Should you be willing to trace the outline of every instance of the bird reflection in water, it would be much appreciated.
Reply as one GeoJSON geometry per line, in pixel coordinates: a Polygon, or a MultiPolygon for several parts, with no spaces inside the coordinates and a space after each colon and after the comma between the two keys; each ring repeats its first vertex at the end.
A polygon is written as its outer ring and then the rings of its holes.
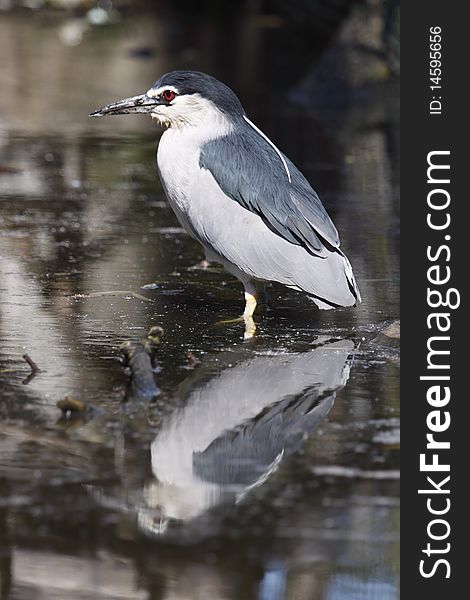
{"type": "Polygon", "coordinates": [[[317,339],[315,350],[299,353],[244,354],[241,358],[234,351],[216,355],[216,360],[200,366],[181,387],[180,394],[187,402],[165,422],[150,447],[152,476],[138,495],[128,490],[120,490],[120,500],[110,498],[96,488],[90,489],[99,502],[109,508],[136,515],[140,530],[152,535],[162,535],[171,523],[190,523],[205,517],[210,519],[210,511],[218,506],[243,502],[253,489],[264,484],[277,469],[284,458],[296,451],[330,411],[334,403],[337,391],[347,383],[354,344],[351,340],[317,339]]]}

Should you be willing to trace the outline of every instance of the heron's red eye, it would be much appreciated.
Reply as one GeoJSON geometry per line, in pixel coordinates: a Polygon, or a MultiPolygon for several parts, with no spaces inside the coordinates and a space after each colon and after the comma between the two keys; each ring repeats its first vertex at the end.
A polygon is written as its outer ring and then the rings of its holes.
{"type": "Polygon", "coordinates": [[[174,99],[176,95],[174,91],[168,89],[164,91],[163,94],[164,99],[168,102],[170,102],[174,99]]]}

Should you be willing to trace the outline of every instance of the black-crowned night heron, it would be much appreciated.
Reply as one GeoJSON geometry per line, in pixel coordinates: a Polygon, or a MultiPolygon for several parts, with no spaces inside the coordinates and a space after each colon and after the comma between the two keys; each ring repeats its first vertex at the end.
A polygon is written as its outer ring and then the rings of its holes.
{"type": "Polygon", "coordinates": [[[248,327],[254,328],[252,316],[267,282],[276,282],[307,293],[321,309],[355,305],[361,298],[349,261],[341,250],[338,232],[315,191],[295,166],[247,116],[238,98],[230,88],[207,74],[189,71],[174,71],[162,76],[146,93],[109,104],[90,114],[94,117],[134,113],[147,113],[167,128],[161,138],[157,154],[158,169],[166,195],[178,219],[187,232],[203,245],[208,260],[220,263],[244,285],[246,305],[243,316],[248,327]]]}

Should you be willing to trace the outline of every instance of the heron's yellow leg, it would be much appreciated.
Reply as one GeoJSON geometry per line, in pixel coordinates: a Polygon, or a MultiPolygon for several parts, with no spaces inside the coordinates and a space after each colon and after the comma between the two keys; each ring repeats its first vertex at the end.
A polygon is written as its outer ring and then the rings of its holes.
{"type": "Polygon", "coordinates": [[[243,315],[243,317],[246,321],[246,318],[252,318],[253,315],[256,309],[257,304],[257,300],[256,296],[249,293],[245,291],[244,295],[245,297],[245,307],[243,315]]]}
{"type": "Polygon", "coordinates": [[[244,321],[245,325],[244,339],[250,339],[255,335],[256,329],[256,325],[253,319],[253,315],[258,306],[266,310],[266,298],[267,298],[265,285],[261,282],[249,282],[245,287],[244,298],[245,296],[245,306],[244,311],[241,317],[217,322],[217,325],[223,324],[227,324],[244,321]]]}
{"type": "Polygon", "coordinates": [[[243,313],[240,317],[219,321],[216,323],[217,325],[230,324],[238,322],[244,322],[245,326],[244,339],[249,339],[253,337],[256,331],[256,326],[253,317],[257,304],[257,300],[255,296],[245,291],[245,308],[243,313]]]}
{"type": "Polygon", "coordinates": [[[253,315],[256,309],[257,304],[257,300],[256,296],[249,293],[245,291],[245,309],[243,314],[243,318],[245,325],[244,339],[248,339],[252,338],[255,334],[256,330],[256,325],[253,319],[253,315]]]}

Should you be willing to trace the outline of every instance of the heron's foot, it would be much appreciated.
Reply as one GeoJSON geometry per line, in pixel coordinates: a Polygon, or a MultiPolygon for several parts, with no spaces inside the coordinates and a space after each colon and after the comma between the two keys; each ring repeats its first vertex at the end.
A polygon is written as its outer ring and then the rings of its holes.
{"type": "Polygon", "coordinates": [[[257,300],[255,296],[245,291],[245,306],[244,313],[239,317],[231,319],[218,321],[216,324],[229,324],[243,321],[247,322],[249,319],[253,320],[253,315],[256,309],[257,305],[257,300]]]}
{"type": "Polygon", "coordinates": [[[235,318],[221,320],[216,322],[215,325],[226,325],[243,322],[244,321],[244,317],[243,315],[235,318]]]}
{"type": "Polygon", "coordinates": [[[256,325],[254,321],[252,316],[244,316],[243,319],[245,323],[244,339],[247,340],[253,338],[256,332],[256,325]]]}
{"type": "Polygon", "coordinates": [[[245,323],[244,339],[250,339],[255,336],[256,329],[256,325],[253,318],[253,315],[258,306],[265,307],[265,304],[258,305],[257,298],[256,296],[245,291],[245,306],[244,313],[240,317],[218,321],[217,321],[216,325],[226,325],[241,322],[245,323]]]}
{"type": "Polygon", "coordinates": [[[236,323],[244,323],[245,325],[244,338],[245,340],[253,338],[255,334],[256,330],[256,325],[254,321],[252,316],[246,315],[248,316],[243,315],[237,318],[227,319],[217,321],[215,325],[219,326],[220,325],[230,325],[236,323]]]}

